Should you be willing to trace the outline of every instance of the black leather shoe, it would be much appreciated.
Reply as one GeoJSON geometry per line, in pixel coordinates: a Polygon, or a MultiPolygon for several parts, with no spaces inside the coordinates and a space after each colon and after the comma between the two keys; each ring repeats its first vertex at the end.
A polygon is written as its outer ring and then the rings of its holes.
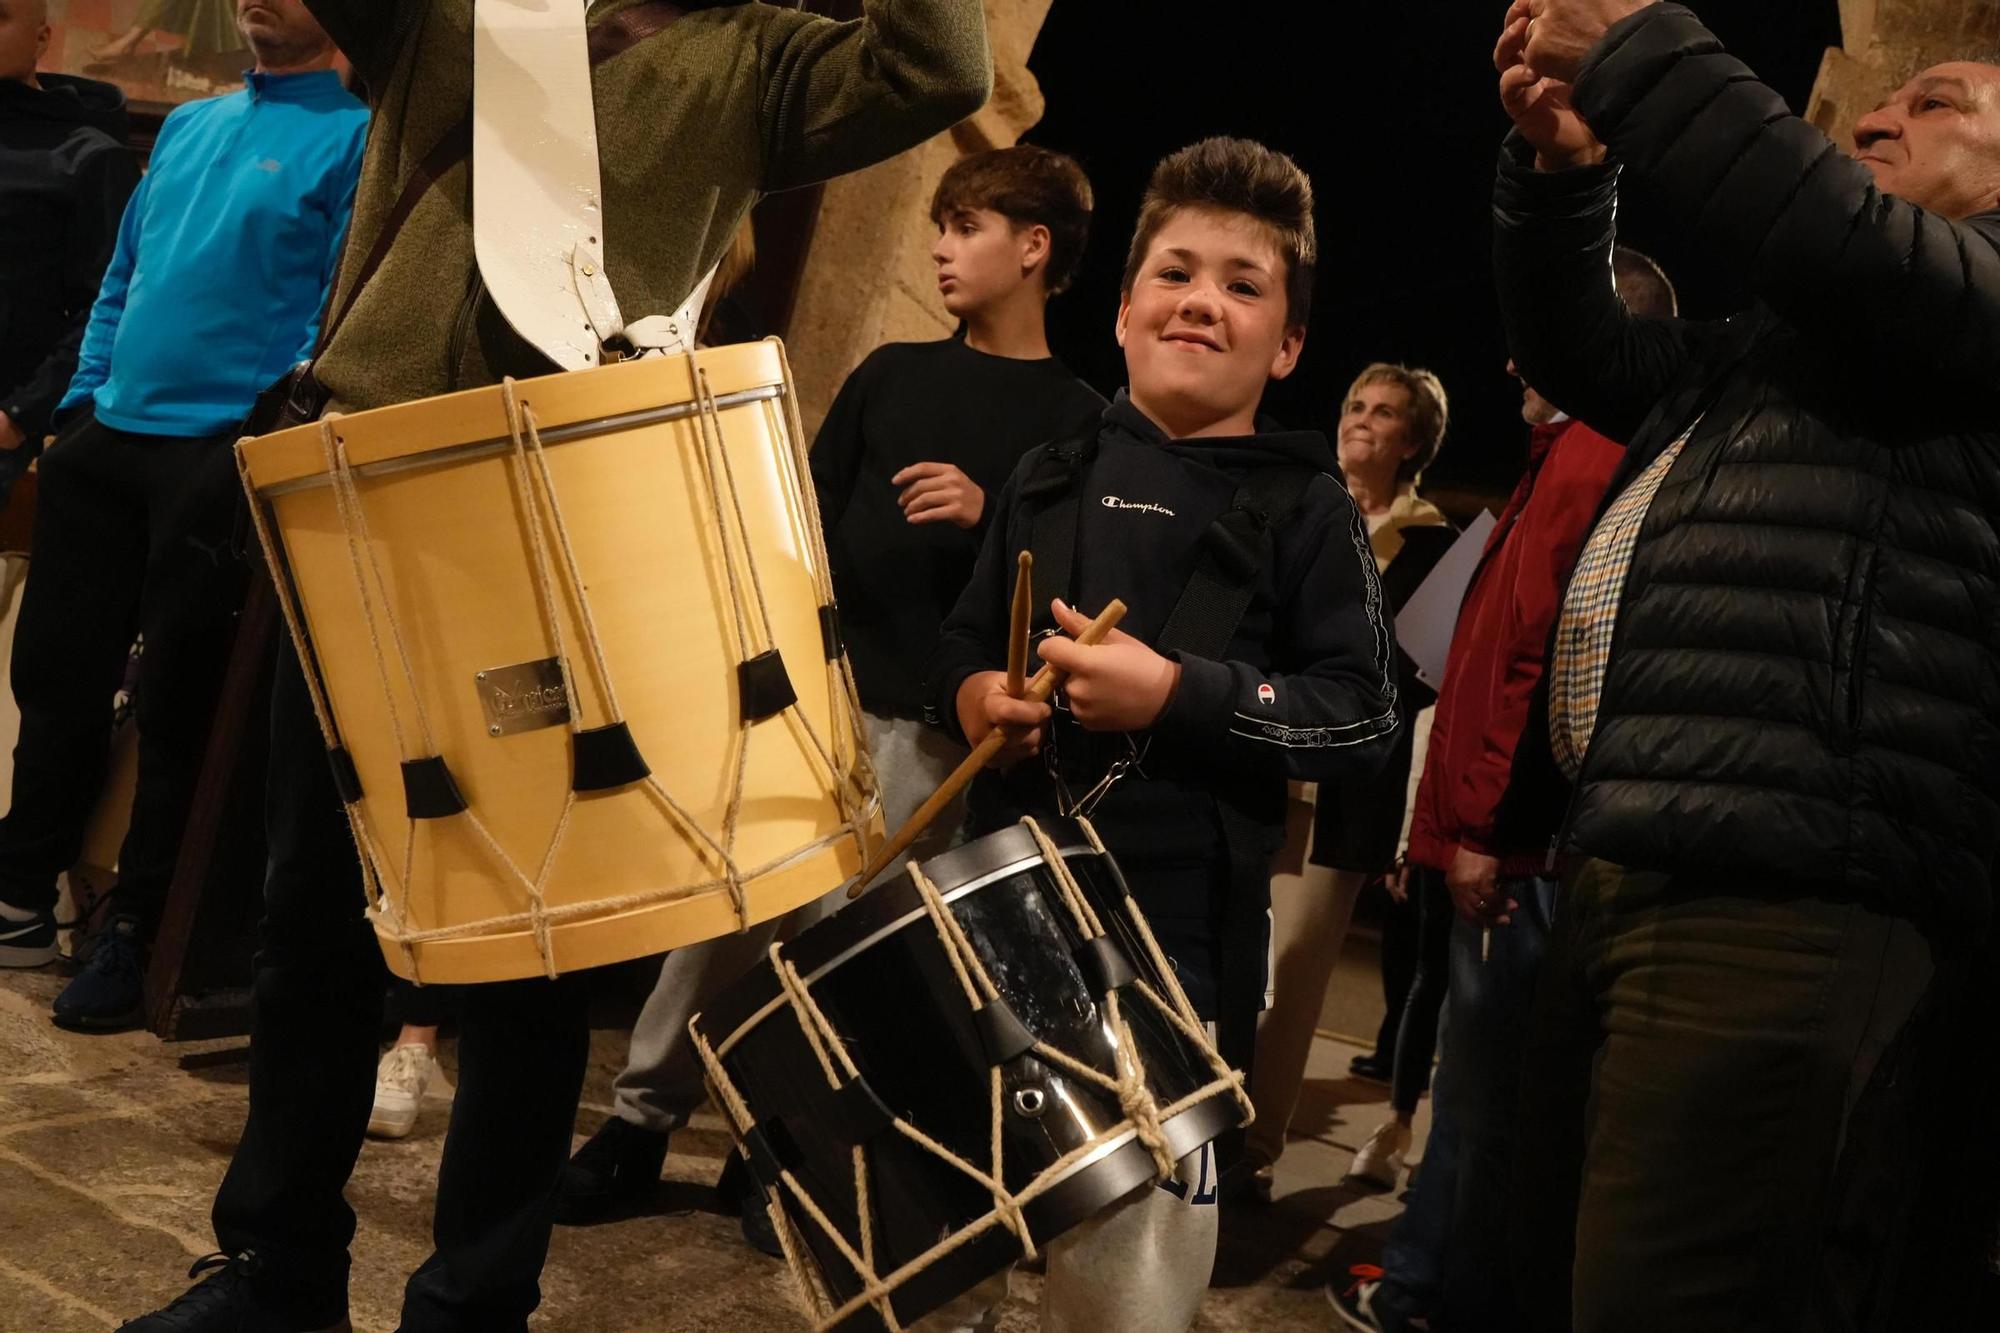
{"type": "Polygon", "coordinates": [[[120,1325],[120,1333],[351,1333],[351,1326],[344,1313],[331,1320],[314,1314],[301,1318],[298,1313],[279,1310],[261,1301],[250,1280],[262,1263],[254,1252],[232,1256],[217,1253],[197,1261],[188,1275],[201,1280],[166,1307],[120,1325]]]}
{"type": "Polygon", "coordinates": [[[651,1198],[657,1189],[669,1138],[668,1133],[650,1131],[614,1115],[572,1157],[560,1174],[554,1220],[561,1225],[586,1225],[631,1213],[636,1206],[651,1198]]]}
{"type": "Polygon", "coordinates": [[[1350,1072],[1353,1076],[1381,1083],[1390,1083],[1393,1071],[1390,1061],[1377,1052],[1354,1057],[1350,1063],[1350,1072]]]}

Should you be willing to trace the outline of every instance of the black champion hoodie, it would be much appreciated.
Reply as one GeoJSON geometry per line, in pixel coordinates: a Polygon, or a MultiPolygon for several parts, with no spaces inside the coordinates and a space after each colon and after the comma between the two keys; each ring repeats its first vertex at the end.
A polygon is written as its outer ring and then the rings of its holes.
{"type": "MultiPolygon", "coordinates": [[[[1268,465],[1303,465],[1319,472],[1278,530],[1248,609],[1221,661],[1172,652],[1183,669],[1178,691],[1149,734],[1131,737],[1143,761],[1102,799],[1093,820],[1163,938],[1178,937],[1184,978],[1203,988],[1187,964],[1213,944],[1214,903],[1199,900],[1223,889],[1228,852],[1220,807],[1226,803],[1261,830],[1269,851],[1281,844],[1286,780],[1364,777],[1381,767],[1397,726],[1393,644],[1365,526],[1340,480],[1331,446],[1318,432],[1269,432],[1247,437],[1172,441],[1122,394],[1104,415],[1095,458],[1082,479],[1071,604],[1093,616],[1115,596],[1129,606],[1122,630],[1151,644],[1157,638],[1201,558],[1206,531],[1230,507],[1244,473],[1268,465]]],[[[971,580],[946,623],[927,673],[948,729],[959,735],[955,696],[974,672],[1004,669],[1015,553],[1030,548],[1035,506],[1022,504],[1019,491],[1041,455],[1025,458],[1001,494],[971,580]]],[[[1057,793],[1047,765],[1039,760],[981,774],[972,789],[969,832],[982,835],[1027,814],[1054,814],[1057,793]]],[[[1086,734],[1059,709],[1055,742],[1071,793],[1081,795],[1127,747],[1125,737],[1086,734]]],[[[1046,608],[1037,608],[1037,627],[1053,623],[1046,608]]]]}
{"type": "Polygon", "coordinates": [[[39,88],[0,79],[0,407],[35,444],[49,429],[50,417],[74,373],[77,353],[127,202],[140,178],[137,158],[124,144],[130,129],[123,93],[110,83],[42,73],[39,88]]]}

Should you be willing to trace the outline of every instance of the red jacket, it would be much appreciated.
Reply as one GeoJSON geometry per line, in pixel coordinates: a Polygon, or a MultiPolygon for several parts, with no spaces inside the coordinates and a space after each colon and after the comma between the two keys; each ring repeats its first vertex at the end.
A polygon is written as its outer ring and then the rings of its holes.
{"type": "Polygon", "coordinates": [[[1534,428],[1529,465],[1490,536],[1459,613],[1436,706],[1425,764],[1414,806],[1407,857],[1417,864],[1445,871],[1459,845],[1500,858],[1502,875],[1541,874],[1548,848],[1495,846],[1495,813],[1508,782],[1516,746],[1526,724],[1565,587],[1624,449],[1578,421],[1534,428]]]}

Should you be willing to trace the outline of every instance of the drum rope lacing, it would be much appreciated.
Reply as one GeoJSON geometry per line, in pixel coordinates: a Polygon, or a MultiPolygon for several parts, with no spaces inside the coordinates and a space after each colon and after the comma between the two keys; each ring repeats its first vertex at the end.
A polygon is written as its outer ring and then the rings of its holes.
{"type": "MultiPolygon", "coordinates": [[[[1065,1169],[1103,1147],[1104,1137],[1094,1138],[1051,1163],[1022,1191],[1008,1191],[1004,1177],[1004,1089],[1001,1070],[995,1065],[990,1074],[992,1167],[985,1172],[892,1111],[889,1124],[900,1134],[980,1185],[994,1200],[994,1209],[888,1275],[877,1273],[873,1259],[873,1218],[867,1181],[865,1145],[854,1145],[856,1211],[863,1249],[858,1253],[796,1176],[781,1164],[778,1181],[864,1283],[862,1290],[837,1308],[797,1256],[804,1243],[791,1235],[792,1221],[775,1192],[766,1204],[807,1302],[826,1329],[865,1307],[874,1307],[892,1333],[905,1327],[896,1319],[888,1297],[911,1277],[998,1224],[1013,1233],[1030,1259],[1037,1250],[1025,1219],[1025,1207],[1058,1183],[1065,1169]]],[[[1136,1055],[1136,1041],[1114,988],[1105,995],[1105,1014],[1114,1034],[1115,1078],[1038,1039],[1030,1051],[1039,1058],[1114,1094],[1135,1135],[1154,1158],[1157,1180],[1167,1180],[1176,1169],[1163,1134],[1166,1121],[1223,1090],[1230,1091],[1248,1123],[1254,1114],[1241,1077],[1219,1057],[1141,913],[1128,913],[1166,985],[1165,997],[1142,979],[1129,983],[1207,1058],[1216,1079],[1163,1108],[1152,1093],[1136,1055]]],[[[845,1044],[812,995],[810,986],[775,943],[768,954],[786,999],[831,1088],[862,1077],[845,1044]]],[[[968,1003],[976,1009],[1002,996],[934,882],[915,861],[906,866],[968,1003]]],[[[1087,941],[1107,937],[1103,925],[1055,844],[1032,817],[1023,818],[1078,930],[1087,941]]],[[[740,1140],[756,1127],[755,1116],[702,1033],[689,1025],[714,1098],[725,1108],[740,1140]]],[[[1109,855],[1088,820],[1077,821],[1098,855],[1109,855]]]]}
{"type": "MultiPolygon", "coordinates": [[[[793,474],[790,493],[801,498],[807,520],[803,525],[808,537],[820,605],[828,609],[837,605],[831,572],[832,566],[815,486],[812,482],[804,426],[796,393],[784,394],[785,429],[774,432],[791,443],[793,474]]],[[[830,689],[845,698],[852,717],[859,719],[864,714],[852,665],[844,651],[826,654],[830,689]]],[[[852,731],[849,738],[857,741],[845,772],[866,776],[858,792],[876,792],[879,787],[871,756],[852,731]]],[[[851,821],[864,866],[873,854],[865,838],[866,810],[851,821]]],[[[786,385],[794,383],[788,356],[782,341],[774,337],[767,340],[777,353],[786,385]]],[[[837,733],[835,759],[840,758],[837,733]]]]}
{"type": "MultiPolygon", "coordinates": [[[[413,882],[418,820],[410,820],[403,851],[400,893],[389,893],[380,873],[390,864],[356,801],[347,811],[358,844],[370,914],[399,949],[413,979],[422,982],[416,945],[528,926],[547,976],[558,975],[551,927],[573,918],[602,915],[717,890],[727,891],[740,929],[751,923],[745,884],[850,836],[864,861],[870,851],[866,832],[876,786],[872,765],[857,742],[854,765],[844,772],[796,701],[785,710],[805,734],[828,777],[843,822],[831,833],[746,872],[734,858],[751,722],[741,724],[732,756],[734,775],[721,843],[652,774],[642,781],[646,791],[721,863],[722,875],[707,881],[551,908],[546,899],[547,884],[579,797],[569,791],[536,874],[527,874],[470,808],[459,811],[480,841],[527,893],[528,911],[435,929],[410,930],[408,918],[409,885],[413,882]]],[[[526,507],[539,596],[571,711],[571,735],[582,729],[582,713],[563,636],[560,580],[548,548],[557,545],[604,709],[614,725],[625,720],[534,415],[510,377],[500,385],[508,420],[514,473],[526,507]]],[[[320,422],[321,444],[371,649],[399,755],[405,762],[438,754],[414,663],[381,567],[336,412],[320,422]],[[383,641],[383,624],[395,650],[426,753],[413,755],[383,641]]],[[[746,610],[736,554],[714,481],[719,457],[766,644],[776,643],[720,418],[705,372],[689,352],[687,362],[696,400],[700,457],[721,537],[739,646],[747,656],[746,610]]],[[[303,670],[313,709],[329,751],[340,745],[333,713],[316,670],[303,670]]],[[[814,505],[807,525],[814,555],[813,584],[823,606],[831,600],[830,573],[814,505]]],[[[282,579],[278,579],[279,603],[305,668],[310,648],[302,617],[282,579]]],[[[858,693],[844,655],[829,663],[840,687],[830,692],[860,718],[858,693]]],[[[255,524],[267,550],[278,550],[261,505],[252,503],[255,524]]],[[[794,473],[804,468],[799,438],[789,439],[794,473]]]]}
{"type": "MultiPolygon", "coordinates": [[[[744,595],[721,499],[714,481],[718,459],[736,521],[736,534],[750,579],[750,593],[763,635],[761,651],[776,649],[777,644],[732,460],[724,440],[719,411],[705,371],[689,351],[686,358],[697,407],[697,432],[702,444],[701,459],[716,520],[731,597],[731,606],[741,662],[750,660],[757,644],[746,622],[744,595]]],[[[846,825],[858,829],[865,827],[865,812],[854,809],[837,763],[796,701],[785,714],[800,725],[825,768],[846,825]]],[[[733,854],[752,721],[745,719],[740,724],[732,796],[724,828],[733,854]]],[[[747,906],[740,885],[732,890],[741,928],[750,925],[747,906]]],[[[868,851],[865,836],[856,837],[865,862],[868,851]]],[[[817,511],[808,527],[817,528],[817,511]]],[[[818,566],[825,571],[823,555],[818,566]]]]}

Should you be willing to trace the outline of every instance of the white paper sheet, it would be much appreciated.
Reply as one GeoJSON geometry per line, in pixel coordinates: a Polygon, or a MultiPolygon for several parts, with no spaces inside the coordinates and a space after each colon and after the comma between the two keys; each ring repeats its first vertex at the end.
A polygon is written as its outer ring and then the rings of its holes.
{"type": "Polygon", "coordinates": [[[1441,683],[1458,612],[1488,538],[1497,521],[1492,512],[1482,511],[1464,531],[1395,618],[1398,641],[1415,663],[1420,680],[1435,690],[1441,683]]]}

